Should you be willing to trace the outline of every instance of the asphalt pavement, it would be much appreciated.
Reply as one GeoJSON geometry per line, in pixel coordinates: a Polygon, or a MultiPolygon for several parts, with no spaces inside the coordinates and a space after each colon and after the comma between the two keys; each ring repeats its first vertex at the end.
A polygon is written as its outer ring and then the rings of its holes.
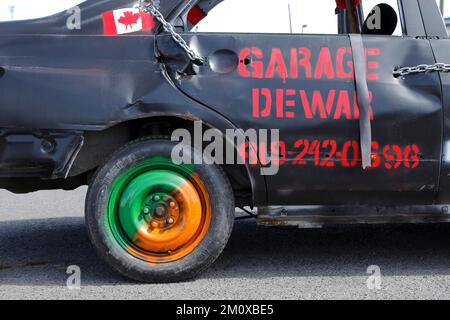
{"type": "Polygon", "coordinates": [[[81,188],[75,191],[47,191],[24,195],[14,195],[6,191],[0,191],[0,299],[224,299],[450,299],[450,225],[339,226],[307,230],[282,230],[257,226],[253,220],[237,221],[229,244],[217,262],[197,280],[176,284],[143,284],[130,281],[117,274],[98,258],[89,241],[84,223],[83,211],[86,188],[81,188]],[[81,269],[81,289],[70,290],[66,285],[68,277],[67,268],[74,265],[81,269]],[[381,277],[374,278],[367,271],[371,271],[380,269],[381,277]]]}

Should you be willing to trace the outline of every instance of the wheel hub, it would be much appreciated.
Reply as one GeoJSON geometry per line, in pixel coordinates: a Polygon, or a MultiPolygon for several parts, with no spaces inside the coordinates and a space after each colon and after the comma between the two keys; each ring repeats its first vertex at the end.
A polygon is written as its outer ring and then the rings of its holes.
{"type": "Polygon", "coordinates": [[[176,199],[169,194],[163,193],[157,193],[149,196],[144,203],[144,207],[142,211],[143,216],[149,227],[156,228],[165,229],[169,228],[175,224],[179,220],[180,216],[179,205],[176,199]]]}

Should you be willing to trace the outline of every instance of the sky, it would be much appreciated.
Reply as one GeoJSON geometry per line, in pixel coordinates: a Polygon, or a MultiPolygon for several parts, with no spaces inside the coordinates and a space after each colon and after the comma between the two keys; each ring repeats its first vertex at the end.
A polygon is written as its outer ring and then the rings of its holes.
{"type": "MultiPolygon", "coordinates": [[[[335,1],[331,0],[277,0],[275,6],[273,0],[225,0],[214,9],[198,26],[198,31],[221,32],[244,32],[255,33],[259,32],[266,33],[290,33],[289,14],[288,7],[290,4],[292,29],[294,33],[337,34],[337,18],[335,14],[335,1]],[[235,23],[231,24],[220,17],[229,17],[232,16],[235,23]],[[248,12],[254,13],[249,17],[248,12]],[[273,17],[278,17],[275,21],[273,17]]],[[[397,8],[397,0],[364,0],[364,11],[367,15],[375,5],[384,2],[390,4],[392,7],[397,8]]],[[[398,34],[402,34],[401,33],[399,24],[398,34]]]]}
{"type": "MultiPolygon", "coordinates": [[[[330,0],[226,0],[214,9],[206,19],[199,24],[198,31],[221,32],[219,31],[289,33],[290,27],[289,23],[288,4],[291,8],[291,20],[293,33],[336,33],[336,18],[334,14],[334,1],[330,0]],[[234,23],[230,24],[230,16],[234,23]],[[251,17],[247,14],[252,11],[251,17]]],[[[10,6],[14,6],[14,18],[18,20],[41,17],[66,10],[84,1],[82,0],[0,0],[0,21],[11,20],[10,6]]],[[[396,0],[364,0],[364,10],[366,15],[373,6],[381,2],[389,3],[396,9],[396,0]]],[[[445,16],[450,17],[450,0],[446,0],[445,16]]],[[[401,34],[399,29],[396,34],[401,34]]]]}
{"type": "Polygon", "coordinates": [[[10,9],[9,7],[13,5],[15,8],[14,17],[19,20],[24,19],[28,19],[46,16],[55,13],[60,12],[67,9],[72,7],[84,1],[82,0],[0,0],[0,21],[10,20],[11,16],[10,9]]]}

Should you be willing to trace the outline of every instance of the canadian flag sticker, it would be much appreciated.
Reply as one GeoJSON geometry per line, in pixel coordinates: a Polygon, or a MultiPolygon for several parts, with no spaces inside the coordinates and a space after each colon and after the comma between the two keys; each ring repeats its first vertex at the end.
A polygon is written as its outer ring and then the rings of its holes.
{"type": "Polygon", "coordinates": [[[125,8],[107,12],[102,14],[103,18],[104,32],[105,35],[117,35],[131,33],[143,30],[150,30],[154,28],[154,23],[153,16],[150,14],[142,11],[137,8],[125,8]]]}

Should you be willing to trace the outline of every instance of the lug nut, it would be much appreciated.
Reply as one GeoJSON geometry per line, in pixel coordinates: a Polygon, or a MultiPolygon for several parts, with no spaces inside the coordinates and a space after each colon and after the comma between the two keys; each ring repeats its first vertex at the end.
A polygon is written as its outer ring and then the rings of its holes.
{"type": "Polygon", "coordinates": [[[159,226],[158,222],[154,221],[150,223],[152,224],[150,225],[154,228],[160,227],[159,226]]]}
{"type": "Polygon", "coordinates": [[[175,202],[171,201],[169,204],[170,207],[173,208],[175,207],[175,202]]]}
{"type": "Polygon", "coordinates": [[[160,196],[156,195],[155,197],[154,195],[154,201],[160,201],[161,197],[160,199],[160,196]]]}
{"type": "Polygon", "coordinates": [[[144,214],[149,214],[150,210],[148,208],[144,208],[143,211],[144,214]]]}
{"type": "Polygon", "coordinates": [[[167,221],[168,224],[173,224],[174,223],[174,219],[173,218],[169,218],[167,221]]]}

